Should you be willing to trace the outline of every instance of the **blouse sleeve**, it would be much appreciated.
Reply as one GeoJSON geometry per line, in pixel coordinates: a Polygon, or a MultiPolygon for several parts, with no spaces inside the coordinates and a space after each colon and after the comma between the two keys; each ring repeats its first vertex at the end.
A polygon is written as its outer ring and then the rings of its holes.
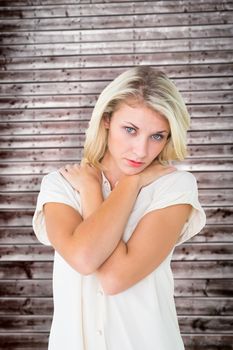
{"type": "Polygon", "coordinates": [[[76,210],[81,214],[81,206],[80,197],[79,193],[72,188],[72,187],[58,171],[54,171],[43,177],[41,184],[40,191],[37,200],[36,209],[33,216],[32,223],[34,231],[37,237],[40,242],[46,245],[51,245],[46,230],[44,213],[43,208],[43,204],[50,202],[54,202],[66,204],[72,207],[76,210]]]}
{"type": "Polygon", "coordinates": [[[177,242],[176,245],[179,245],[184,242],[188,240],[199,232],[204,227],[206,222],[206,218],[205,213],[199,202],[198,197],[198,190],[196,180],[192,174],[188,172],[177,172],[174,176],[166,177],[162,178],[161,185],[157,191],[154,191],[153,198],[149,206],[146,210],[146,213],[157,209],[161,209],[172,205],[181,204],[189,204],[193,207],[190,215],[182,230],[177,242]]]}

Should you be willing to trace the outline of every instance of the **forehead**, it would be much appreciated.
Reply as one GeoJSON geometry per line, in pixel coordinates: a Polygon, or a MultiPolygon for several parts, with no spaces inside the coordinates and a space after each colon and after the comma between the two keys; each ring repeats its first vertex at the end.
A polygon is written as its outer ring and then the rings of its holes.
{"type": "Polygon", "coordinates": [[[151,127],[160,125],[164,128],[169,129],[169,123],[167,119],[162,114],[143,103],[134,100],[132,101],[126,101],[119,103],[118,107],[113,114],[115,120],[135,123],[138,127],[150,125],[151,127]]]}

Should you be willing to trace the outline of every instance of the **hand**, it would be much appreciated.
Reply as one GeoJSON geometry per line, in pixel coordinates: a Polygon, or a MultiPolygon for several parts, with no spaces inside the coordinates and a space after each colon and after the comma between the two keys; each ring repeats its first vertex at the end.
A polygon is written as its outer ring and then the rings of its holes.
{"type": "Polygon", "coordinates": [[[160,177],[175,171],[178,170],[173,166],[166,166],[162,165],[159,163],[153,163],[146,168],[140,173],[135,176],[138,176],[139,178],[139,186],[140,188],[148,185],[152,182],[156,180],[160,177]]]}
{"type": "Polygon", "coordinates": [[[68,164],[63,167],[60,168],[59,171],[67,181],[71,184],[73,188],[79,192],[88,188],[92,187],[93,185],[96,186],[101,187],[102,183],[102,176],[100,170],[99,170],[93,166],[88,163],[86,163],[81,165],[77,164],[68,164]]]}

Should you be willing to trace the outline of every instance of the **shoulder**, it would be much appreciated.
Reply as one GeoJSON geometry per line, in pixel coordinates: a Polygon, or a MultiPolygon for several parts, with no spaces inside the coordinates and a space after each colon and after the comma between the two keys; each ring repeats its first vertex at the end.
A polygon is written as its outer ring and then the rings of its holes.
{"type": "Polygon", "coordinates": [[[163,176],[153,182],[148,186],[148,190],[154,192],[154,191],[159,192],[157,191],[162,192],[168,190],[173,192],[184,191],[191,191],[197,188],[197,182],[195,176],[191,173],[190,172],[178,170],[163,176]]]}
{"type": "Polygon", "coordinates": [[[71,190],[73,190],[72,186],[70,184],[62,175],[59,171],[60,170],[54,170],[56,171],[52,171],[44,176],[42,179],[41,187],[46,186],[46,188],[52,189],[53,188],[60,188],[60,189],[65,187],[71,190]]]}

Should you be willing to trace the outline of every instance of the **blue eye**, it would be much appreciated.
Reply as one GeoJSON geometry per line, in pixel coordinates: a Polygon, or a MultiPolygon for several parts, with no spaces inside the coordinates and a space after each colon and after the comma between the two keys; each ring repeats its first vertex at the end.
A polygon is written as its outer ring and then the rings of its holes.
{"type": "Polygon", "coordinates": [[[137,131],[132,127],[125,127],[126,132],[130,134],[133,134],[137,131]]]}
{"type": "Polygon", "coordinates": [[[165,137],[161,134],[154,134],[156,135],[152,135],[152,138],[155,140],[159,141],[163,139],[165,137]]]}

